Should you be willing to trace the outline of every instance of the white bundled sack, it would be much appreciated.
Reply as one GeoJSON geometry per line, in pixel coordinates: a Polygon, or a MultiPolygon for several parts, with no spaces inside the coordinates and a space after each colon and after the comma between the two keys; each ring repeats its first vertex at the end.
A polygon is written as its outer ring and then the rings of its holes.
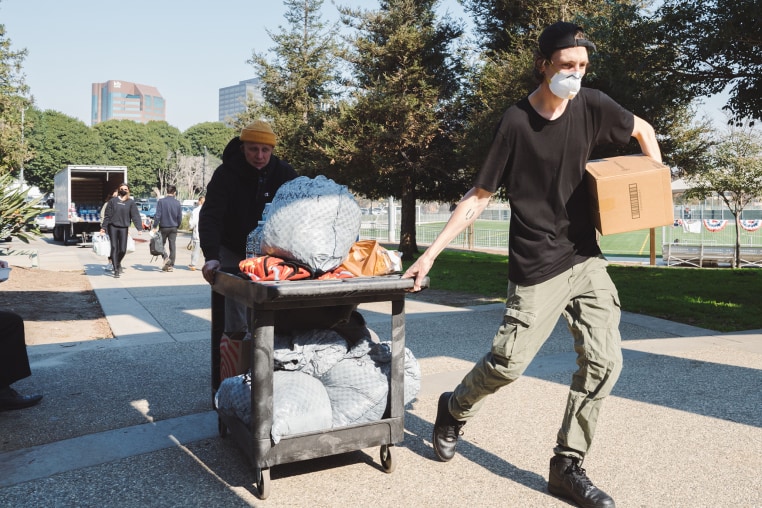
{"type": "Polygon", "coordinates": [[[300,372],[277,371],[273,372],[273,425],[271,429],[272,440],[276,444],[280,441],[281,437],[301,433],[318,431],[330,429],[332,424],[332,416],[331,403],[325,388],[318,379],[300,372]]]}
{"type": "MultiPolygon", "coordinates": [[[[344,359],[339,362],[320,378],[330,398],[333,415],[332,424],[336,427],[381,420],[387,408],[391,372],[392,342],[377,343],[367,339],[358,343],[346,354],[344,359]]],[[[410,349],[404,348],[404,405],[410,404],[420,392],[421,374],[419,365],[410,349]]]]}
{"type": "Polygon", "coordinates": [[[92,248],[95,254],[99,256],[106,257],[110,256],[110,239],[108,235],[104,233],[94,233],[92,236],[92,248]]]}
{"type": "Polygon", "coordinates": [[[330,271],[341,265],[348,254],[352,245],[358,238],[361,222],[361,212],[359,206],[346,186],[340,185],[324,176],[320,175],[313,179],[303,176],[287,182],[281,186],[274,197],[263,230],[260,252],[282,258],[296,260],[319,272],[330,271]]]}
{"type": "Polygon", "coordinates": [[[320,378],[324,386],[331,403],[333,427],[337,427],[380,420],[385,412],[387,405],[389,386],[388,378],[381,369],[368,356],[354,357],[348,357],[339,362],[320,378]]]}
{"type": "MultiPolygon", "coordinates": [[[[272,422],[271,435],[273,443],[277,444],[282,437],[305,432],[311,432],[331,429],[332,417],[331,403],[325,388],[318,379],[300,372],[284,371],[274,371],[273,376],[272,422]]],[[[251,378],[249,374],[226,378],[222,381],[215,395],[215,406],[227,415],[235,416],[248,426],[251,422],[251,378]]]]}

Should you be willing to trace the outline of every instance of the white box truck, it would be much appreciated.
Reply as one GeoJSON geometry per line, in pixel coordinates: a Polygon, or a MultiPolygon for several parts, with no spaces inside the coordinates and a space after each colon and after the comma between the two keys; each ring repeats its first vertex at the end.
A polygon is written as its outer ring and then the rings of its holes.
{"type": "Polygon", "coordinates": [[[122,183],[127,183],[127,166],[68,165],[54,176],[54,193],[55,225],[53,233],[54,240],[68,244],[73,240],[83,243],[87,243],[91,239],[92,233],[99,231],[102,218],[100,214],[102,206],[118,187],[122,183]]]}

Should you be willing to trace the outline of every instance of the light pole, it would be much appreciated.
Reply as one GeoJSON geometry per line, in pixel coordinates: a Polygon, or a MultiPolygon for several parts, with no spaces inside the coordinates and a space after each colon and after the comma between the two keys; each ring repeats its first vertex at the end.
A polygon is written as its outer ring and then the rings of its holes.
{"type": "Polygon", "coordinates": [[[25,117],[25,112],[28,106],[21,107],[21,157],[20,164],[19,183],[22,188],[25,183],[24,174],[25,145],[24,133],[25,127],[24,129],[25,117]]]}
{"type": "Polygon", "coordinates": [[[202,192],[206,193],[205,192],[205,177],[207,161],[207,148],[204,144],[203,148],[204,152],[203,158],[202,179],[202,192]]]}

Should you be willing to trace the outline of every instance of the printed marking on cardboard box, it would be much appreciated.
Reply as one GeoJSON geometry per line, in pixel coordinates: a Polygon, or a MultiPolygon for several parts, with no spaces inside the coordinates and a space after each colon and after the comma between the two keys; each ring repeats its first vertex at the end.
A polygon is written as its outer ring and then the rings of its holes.
{"type": "Polygon", "coordinates": [[[638,188],[637,183],[629,184],[629,189],[631,209],[631,216],[634,220],[640,218],[640,209],[638,188]]]}

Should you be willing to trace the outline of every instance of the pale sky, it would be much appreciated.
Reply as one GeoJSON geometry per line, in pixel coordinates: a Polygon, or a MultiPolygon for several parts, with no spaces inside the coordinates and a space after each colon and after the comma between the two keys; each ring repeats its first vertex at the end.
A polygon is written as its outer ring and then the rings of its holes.
{"type": "MultiPolygon", "coordinates": [[[[275,45],[265,31],[279,32],[279,26],[286,26],[283,3],[278,1],[250,0],[131,0],[127,2],[96,0],[0,0],[0,23],[4,25],[13,50],[28,49],[28,54],[22,66],[37,109],[51,109],[79,119],[90,125],[92,83],[120,80],[156,87],[166,101],[168,123],[183,131],[198,123],[218,120],[218,89],[255,77],[253,67],[247,63],[253,52],[266,53],[275,45]]],[[[469,20],[456,0],[441,0],[439,8],[440,12],[449,11],[454,18],[469,20]]],[[[725,123],[719,108],[723,102],[709,99],[705,109],[709,117],[725,123]]],[[[378,0],[337,0],[338,4],[373,9],[378,7],[378,0]]],[[[330,0],[323,2],[323,17],[326,22],[338,21],[338,12],[330,0]]]]}
{"type": "MultiPolygon", "coordinates": [[[[90,125],[92,83],[120,80],[156,87],[166,100],[166,121],[183,131],[198,123],[218,120],[218,89],[255,77],[253,66],[246,63],[254,52],[265,53],[275,45],[264,29],[278,34],[280,26],[287,27],[283,2],[258,0],[133,0],[120,2],[99,0],[0,0],[0,23],[4,25],[13,50],[28,49],[28,54],[22,67],[37,109],[51,109],[79,119],[90,125]]],[[[440,11],[449,11],[457,18],[464,18],[463,10],[455,0],[441,0],[440,11]]],[[[325,0],[322,9],[325,22],[338,21],[338,12],[331,0],[325,0]]],[[[340,0],[338,4],[373,9],[378,7],[378,0],[340,0]]]]}

